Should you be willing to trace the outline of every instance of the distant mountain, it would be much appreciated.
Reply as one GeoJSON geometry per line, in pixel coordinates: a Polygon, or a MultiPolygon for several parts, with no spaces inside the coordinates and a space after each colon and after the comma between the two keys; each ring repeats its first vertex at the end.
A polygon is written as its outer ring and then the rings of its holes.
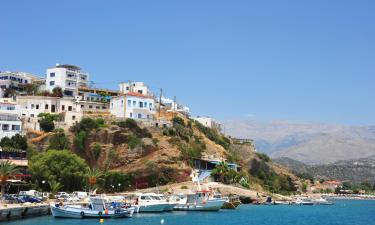
{"type": "Polygon", "coordinates": [[[375,155],[375,126],[346,126],[333,124],[315,123],[307,123],[284,121],[261,122],[257,121],[240,120],[224,122],[226,133],[232,136],[243,138],[250,138],[255,140],[257,150],[268,154],[274,158],[287,157],[293,159],[312,165],[333,163],[342,160],[349,160],[368,157],[375,155]]]}
{"type": "Polygon", "coordinates": [[[354,160],[340,161],[326,165],[320,165],[310,166],[290,158],[282,157],[284,158],[277,158],[273,160],[276,163],[284,166],[288,168],[292,171],[296,173],[301,173],[306,172],[317,178],[326,178],[344,181],[349,181],[352,183],[360,183],[364,181],[368,181],[373,184],[375,184],[375,156],[354,160]]]}

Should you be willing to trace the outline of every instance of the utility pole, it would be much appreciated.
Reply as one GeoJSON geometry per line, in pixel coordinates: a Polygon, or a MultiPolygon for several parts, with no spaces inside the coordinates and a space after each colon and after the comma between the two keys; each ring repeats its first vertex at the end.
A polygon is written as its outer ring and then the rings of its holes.
{"type": "Polygon", "coordinates": [[[175,113],[173,113],[175,117],[176,111],[176,96],[174,96],[173,105],[173,112],[175,113]]]}
{"type": "Polygon", "coordinates": [[[161,87],[160,91],[159,102],[159,108],[158,109],[159,113],[158,111],[159,115],[159,120],[160,122],[161,110],[161,102],[163,90],[161,87]]]}

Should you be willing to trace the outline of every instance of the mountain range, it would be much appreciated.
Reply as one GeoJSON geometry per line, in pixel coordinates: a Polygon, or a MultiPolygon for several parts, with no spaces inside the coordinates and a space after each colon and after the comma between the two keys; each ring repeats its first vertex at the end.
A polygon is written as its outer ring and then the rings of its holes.
{"type": "Polygon", "coordinates": [[[233,120],[224,122],[223,123],[227,135],[242,138],[249,138],[255,140],[257,150],[268,154],[273,158],[287,157],[310,165],[325,164],[330,164],[340,161],[360,159],[375,156],[375,126],[352,126],[322,123],[299,122],[289,121],[279,121],[263,122],[251,120],[233,120]]]}

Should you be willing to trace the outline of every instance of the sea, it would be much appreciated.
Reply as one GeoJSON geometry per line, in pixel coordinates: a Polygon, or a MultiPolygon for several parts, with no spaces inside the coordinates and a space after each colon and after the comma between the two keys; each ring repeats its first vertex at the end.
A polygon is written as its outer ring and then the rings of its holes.
{"type": "Polygon", "coordinates": [[[342,225],[375,225],[375,201],[367,200],[337,200],[334,205],[319,205],[309,206],[287,205],[240,205],[236,210],[221,210],[218,212],[175,212],[156,214],[138,214],[133,216],[133,218],[123,219],[105,219],[103,222],[98,219],[57,219],[50,216],[37,217],[14,221],[6,222],[7,225],[91,225],[95,224],[100,225],[121,225],[125,224],[136,225],[156,225],[160,224],[167,225],[239,225],[243,224],[250,225],[342,225]]]}

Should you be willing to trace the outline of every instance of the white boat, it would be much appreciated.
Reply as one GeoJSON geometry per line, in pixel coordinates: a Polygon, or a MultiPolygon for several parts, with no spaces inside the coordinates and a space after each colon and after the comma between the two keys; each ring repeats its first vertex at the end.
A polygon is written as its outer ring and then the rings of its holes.
{"type": "Polygon", "coordinates": [[[165,211],[169,212],[172,211],[173,211],[173,210],[176,205],[176,203],[172,202],[168,199],[162,194],[156,194],[155,193],[154,198],[158,199],[162,202],[167,204],[167,205],[164,210],[165,211]]]}
{"type": "Polygon", "coordinates": [[[317,205],[333,205],[334,203],[330,201],[329,201],[326,199],[321,197],[318,199],[312,199],[312,202],[317,205]]]}
{"type": "Polygon", "coordinates": [[[107,208],[106,205],[105,199],[101,197],[90,197],[88,205],[72,205],[54,204],[50,206],[53,217],[72,218],[117,218],[132,217],[134,212],[134,208],[130,207],[131,208],[107,208]]]}
{"type": "Polygon", "coordinates": [[[161,212],[165,211],[170,207],[170,203],[165,200],[161,200],[155,193],[138,193],[137,196],[136,203],[135,205],[139,207],[138,213],[146,212],[161,212]]]}
{"type": "Polygon", "coordinates": [[[304,198],[300,197],[302,198],[297,198],[294,202],[294,204],[299,205],[314,205],[313,201],[309,200],[311,199],[306,198],[302,197],[304,198]]]}
{"type": "Polygon", "coordinates": [[[178,202],[174,208],[174,210],[181,211],[216,211],[220,210],[220,209],[228,199],[226,198],[221,198],[217,197],[217,194],[214,198],[214,193],[209,190],[198,190],[193,194],[189,194],[185,196],[180,196],[180,198],[178,202]]]}

